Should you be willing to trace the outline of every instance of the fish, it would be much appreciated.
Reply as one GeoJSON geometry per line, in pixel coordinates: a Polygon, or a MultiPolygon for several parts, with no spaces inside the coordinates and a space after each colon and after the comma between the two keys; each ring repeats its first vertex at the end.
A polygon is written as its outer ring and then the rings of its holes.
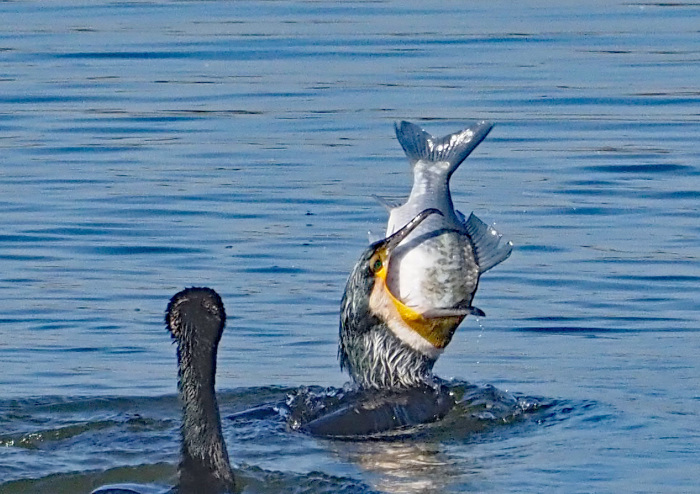
{"type": "Polygon", "coordinates": [[[468,218],[454,208],[450,190],[450,178],[459,166],[489,133],[494,125],[485,121],[478,122],[461,131],[437,138],[410,122],[403,121],[395,124],[396,136],[410,162],[413,173],[413,188],[404,204],[394,204],[378,198],[389,210],[386,237],[399,230],[420,212],[427,209],[438,209],[442,214],[431,215],[404,239],[395,249],[388,267],[387,284],[390,292],[402,302],[428,318],[457,317],[454,330],[467,315],[485,316],[484,312],[472,305],[481,275],[509,257],[514,245],[510,242],[500,243],[503,236],[472,213],[468,218]]]}

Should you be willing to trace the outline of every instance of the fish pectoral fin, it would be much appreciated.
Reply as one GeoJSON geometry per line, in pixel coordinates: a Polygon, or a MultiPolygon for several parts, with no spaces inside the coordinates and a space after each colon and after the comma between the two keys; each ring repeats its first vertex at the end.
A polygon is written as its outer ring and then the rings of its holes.
{"type": "Polygon", "coordinates": [[[512,242],[506,242],[501,245],[500,243],[502,236],[494,228],[489,226],[472,213],[464,224],[464,225],[473,245],[477,263],[481,274],[507,259],[510,255],[513,247],[512,242]]]}
{"type": "Polygon", "coordinates": [[[486,317],[486,316],[485,312],[480,309],[476,307],[471,306],[470,308],[469,306],[470,314],[475,316],[478,317],[486,317]]]}
{"type": "Polygon", "coordinates": [[[373,198],[388,211],[391,212],[391,210],[402,205],[402,201],[399,199],[391,198],[387,198],[376,195],[372,195],[373,198]]]}
{"type": "Polygon", "coordinates": [[[470,314],[469,309],[451,308],[431,308],[433,309],[428,309],[420,313],[427,319],[441,318],[450,317],[464,317],[470,314]]]}
{"type": "Polygon", "coordinates": [[[447,308],[431,308],[421,312],[422,316],[428,319],[450,317],[464,317],[469,315],[473,315],[479,317],[485,317],[485,314],[482,310],[472,306],[458,306],[447,308]]]}

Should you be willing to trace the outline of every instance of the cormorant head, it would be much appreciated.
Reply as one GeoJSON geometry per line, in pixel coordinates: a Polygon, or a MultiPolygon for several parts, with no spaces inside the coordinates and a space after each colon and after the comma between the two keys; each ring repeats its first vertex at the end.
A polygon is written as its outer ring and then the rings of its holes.
{"type": "Polygon", "coordinates": [[[170,300],[166,312],[166,324],[174,340],[179,341],[191,339],[195,337],[200,341],[205,341],[217,346],[223,332],[226,317],[222,301],[218,293],[211,288],[203,287],[193,287],[180,292],[170,300]]]}
{"type": "Polygon", "coordinates": [[[341,305],[339,355],[341,368],[347,370],[355,382],[361,387],[389,388],[396,387],[409,387],[430,381],[433,364],[449,341],[455,328],[465,315],[436,316],[426,317],[419,312],[405,305],[391,293],[386,284],[386,278],[393,250],[423,221],[432,214],[442,214],[438,209],[425,209],[406,225],[389,237],[372,244],[364,251],[349,277],[341,305]]]}

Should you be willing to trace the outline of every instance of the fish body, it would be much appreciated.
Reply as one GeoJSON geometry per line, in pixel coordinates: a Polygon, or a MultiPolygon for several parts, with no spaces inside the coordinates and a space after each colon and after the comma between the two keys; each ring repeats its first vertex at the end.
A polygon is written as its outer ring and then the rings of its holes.
{"type": "Polygon", "coordinates": [[[462,162],[490,132],[492,124],[481,121],[463,130],[438,139],[407,121],[396,125],[396,134],[412,166],[414,182],[410,195],[405,203],[391,208],[386,232],[387,237],[401,228],[421,211],[431,208],[439,210],[442,215],[431,215],[406,237],[393,253],[387,278],[388,289],[402,302],[429,317],[461,314],[462,318],[469,313],[484,314],[471,306],[481,273],[508,258],[512,249],[512,244],[499,245],[500,235],[472,214],[468,219],[454,208],[450,192],[450,178],[462,162]]]}

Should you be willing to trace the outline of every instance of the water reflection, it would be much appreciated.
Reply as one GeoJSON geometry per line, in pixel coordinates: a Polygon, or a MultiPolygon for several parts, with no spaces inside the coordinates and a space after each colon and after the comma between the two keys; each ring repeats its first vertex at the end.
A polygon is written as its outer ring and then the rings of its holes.
{"type": "MultiPolygon", "coordinates": [[[[347,444],[334,448],[336,454],[359,466],[369,474],[367,478],[374,488],[382,492],[408,494],[445,491],[454,481],[456,461],[446,454],[439,443],[417,442],[360,442],[347,444]]],[[[459,465],[460,475],[464,474],[463,465],[459,465]]]]}

